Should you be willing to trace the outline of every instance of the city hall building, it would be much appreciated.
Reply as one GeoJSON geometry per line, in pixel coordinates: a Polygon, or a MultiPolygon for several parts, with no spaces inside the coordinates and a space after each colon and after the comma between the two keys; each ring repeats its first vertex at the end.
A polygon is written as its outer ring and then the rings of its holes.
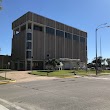
{"type": "Polygon", "coordinates": [[[86,63],[87,61],[87,33],[83,31],[67,25],[59,22],[42,16],[31,12],[28,12],[16,20],[12,23],[13,36],[12,41],[12,69],[23,70],[40,69],[44,69],[45,67],[45,62],[47,59],[51,59],[53,58],[57,59],[61,58],[80,59],[80,61],[86,63]]]}

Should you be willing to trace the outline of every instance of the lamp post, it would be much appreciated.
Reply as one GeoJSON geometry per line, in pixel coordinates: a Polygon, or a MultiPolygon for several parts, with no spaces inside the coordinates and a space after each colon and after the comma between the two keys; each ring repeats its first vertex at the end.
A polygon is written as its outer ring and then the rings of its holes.
{"type": "Polygon", "coordinates": [[[100,25],[96,28],[95,32],[96,36],[96,75],[98,74],[97,70],[98,72],[98,68],[97,57],[97,31],[102,28],[110,27],[110,26],[103,26],[107,24],[108,23],[105,23],[100,25]]]}

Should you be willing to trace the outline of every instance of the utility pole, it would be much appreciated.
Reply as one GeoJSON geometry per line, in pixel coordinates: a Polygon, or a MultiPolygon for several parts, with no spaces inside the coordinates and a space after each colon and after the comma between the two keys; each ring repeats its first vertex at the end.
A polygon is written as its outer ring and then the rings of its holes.
{"type": "Polygon", "coordinates": [[[101,63],[101,71],[102,69],[102,49],[101,46],[102,48],[101,43],[101,36],[100,38],[100,51],[101,63]]]}
{"type": "Polygon", "coordinates": [[[102,58],[102,51],[101,40],[101,36],[100,38],[100,55],[102,58]]]}

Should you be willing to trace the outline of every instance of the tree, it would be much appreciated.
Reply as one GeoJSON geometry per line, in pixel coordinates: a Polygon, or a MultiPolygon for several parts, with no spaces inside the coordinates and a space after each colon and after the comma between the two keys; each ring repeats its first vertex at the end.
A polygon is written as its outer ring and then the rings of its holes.
{"type": "Polygon", "coordinates": [[[108,63],[108,67],[110,67],[110,58],[107,58],[106,61],[108,63]]]}
{"type": "Polygon", "coordinates": [[[60,63],[58,60],[54,59],[50,59],[48,60],[47,60],[45,64],[48,70],[53,70],[54,69],[55,71],[56,66],[61,64],[60,63]]]}
{"type": "MultiPolygon", "coordinates": [[[[2,8],[2,6],[0,5],[0,11],[2,8]]],[[[1,4],[2,0],[0,0],[0,2],[1,4]]]]}
{"type": "MultiPolygon", "coordinates": [[[[102,66],[102,57],[100,56],[98,57],[97,58],[97,66],[100,67],[102,66]]],[[[92,64],[96,65],[96,58],[94,58],[94,61],[93,59],[92,64]]]]}
{"type": "Polygon", "coordinates": [[[88,63],[87,66],[89,68],[95,67],[96,66],[92,63],[88,63]]]}

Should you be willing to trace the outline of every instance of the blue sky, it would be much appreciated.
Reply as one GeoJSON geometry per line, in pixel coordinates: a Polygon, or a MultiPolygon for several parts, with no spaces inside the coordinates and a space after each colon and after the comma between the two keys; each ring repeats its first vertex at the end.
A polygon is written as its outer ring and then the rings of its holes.
{"type": "MultiPolygon", "coordinates": [[[[29,11],[31,11],[55,20],[74,27],[78,28],[87,32],[88,34],[88,44],[87,42],[88,50],[88,61],[90,62],[95,56],[95,30],[97,26],[107,22],[109,26],[110,24],[110,0],[3,0],[2,4],[3,8],[4,9],[0,11],[0,47],[1,49],[0,54],[6,54],[10,55],[11,53],[11,46],[12,32],[11,25],[13,21],[22,15],[29,11]]],[[[100,36],[102,40],[101,45],[102,43],[102,55],[104,58],[109,57],[110,59],[110,49],[109,51],[110,45],[110,28],[104,28],[99,30],[98,31],[98,55],[100,55],[100,36]]]]}

